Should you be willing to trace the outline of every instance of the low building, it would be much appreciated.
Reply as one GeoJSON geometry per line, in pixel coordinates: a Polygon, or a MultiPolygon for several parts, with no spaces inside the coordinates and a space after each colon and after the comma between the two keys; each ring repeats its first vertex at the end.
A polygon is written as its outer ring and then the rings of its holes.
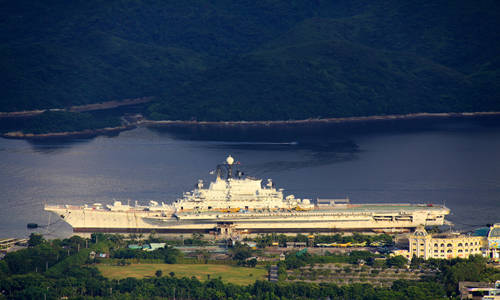
{"type": "Polygon", "coordinates": [[[289,248],[302,248],[307,247],[307,243],[305,242],[286,242],[286,247],[289,248]]]}
{"type": "Polygon", "coordinates": [[[467,299],[490,300],[500,300],[500,281],[496,281],[495,283],[487,282],[459,282],[460,299],[467,299]]]}
{"type": "Polygon", "coordinates": [[[128,247],[130,249],[137,250],[152,251],[162,248],[166,247],[166,243],[150,243],[148,244],[141,245],[135,244],[129,244],[128,247]]]}
{"type": "Polygon", "coordinates": [[[486,246],[486,241],[482,236],[465,235],[457,233],[428,234],[423,227],[419,227],[409,238],[409,253],[410,257],[416,256],[426,259],[434,258],[439,259],[467,258],[471,255],[483,255],[482,249],[486,246]]]}
{"type": "Polygon", "coordinates": [[[395,249],[397,250],[393,250],[390,254],[390,256],[402,256],[410,260],[411,258],[409,251],[404,249],[395,249]]]}
{"type": "Polygon", "coordinates": [[[158,249],[165,248],[166,244],[167,243],[151,243],[150,242],[149,247],[145,248],[143,248],[143,250],[150,251],[154,251],[158,249]]]}

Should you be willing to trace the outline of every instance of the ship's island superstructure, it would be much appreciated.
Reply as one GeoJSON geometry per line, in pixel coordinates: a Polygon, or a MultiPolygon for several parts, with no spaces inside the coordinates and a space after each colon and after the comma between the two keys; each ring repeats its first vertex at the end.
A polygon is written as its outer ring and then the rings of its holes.
{"type": "Polygon", "coordinates": [[[224,164],[217,165],[216,180],[205,187],[202,180],[198,181],[193,191],[184,193],[183,197],[170,204],[160,203],[151,200],[148,205],[126,205],[117,200],[111,205],[94,204],[81,206],[63,205],[46,205],[45,210],[54,212],[73,227],[74,232],[143,233],[147,232],[166,233],[208,233],[225,234],[237,232],[244,233],[262,233],[279,232],[283,233],[302,232],[306,233],[314,232],[359,231],[392,232],[408,231],[420,225],[428,226],[443,225],[445,217],[450,211],[445,206],[428,204],[350,204],[348,199],[318,199],[315,204],[309,199],[298,199],[292,195],[284,196],[283,189],[276,189],[274,183],[269,178],[266,183],[259,179],[246,176],[237,168],[238,165],[230,155],[224,164]]]}

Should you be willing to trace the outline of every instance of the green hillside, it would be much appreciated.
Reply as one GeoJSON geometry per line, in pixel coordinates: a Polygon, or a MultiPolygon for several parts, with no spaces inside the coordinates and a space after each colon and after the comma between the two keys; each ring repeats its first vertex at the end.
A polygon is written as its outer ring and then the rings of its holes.
{"type": "Polygon", "coordinates": [[[122,1],[10,1],[0,0],[0,87],[3,92],[0,98],[0,111],[14,111],[40,108],[55,108],[120,99],[148,96],[158,96],[146,112],[153,119],[244,120],[287,119],[423,112],[500,110],[500,2],[492,0],[466,1],[439,0],[414,2],[389,0],[381,1],[352,0],[332,1],[321,0],[197,1],[126,0],[122,1]]]}
{"type": "Polygon", "coordinates": [[[408,113],[418,111],[432,112],[470,110],[478,109],[461,94],[471,83],[463,74],[418,56],[374,49],[343,41],[321,41],[312,43],[252,53],[207,71],[202,79],[194,82],[181,93],[163,96],[160,103],[152,106],[152,117],[156,119],[170,119],[178,117],[182,119],[198,118],[202,120],[301,119],[312,117],[339,117],[357,115],[408,113]]]}

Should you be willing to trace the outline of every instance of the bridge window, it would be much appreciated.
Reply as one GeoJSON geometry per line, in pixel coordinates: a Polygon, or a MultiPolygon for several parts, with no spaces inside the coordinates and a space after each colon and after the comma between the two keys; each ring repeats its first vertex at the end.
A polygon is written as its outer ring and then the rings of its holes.
{"type": "Polygon", "coordinates": [[[464,244],[460,243],[459,242],[458,247],[462,247],[463,245],[464,244]]]}
{"type": "Polygon", "coordinates": [[[441,247],[444,247],[445,246],[443,242],[441,245],[441,247]]]}
{"type": "Polygon", "coordinates": [[[457,251],[459,252],[457,253],[462,253],[464,251],[461,249],[457,251]]]}
{"type": "Polygon", "coordinates": [[[466,248],[468,245],[468,243],[465,243],[466,248]]]}
{"type": "Polygon", "coordinates": [[[434,247],[438,247],[438,244],[436,243],[435,242],[434,247]]]}
{"type": "Polygon", "coordinates": [[[452,252],[451,248],[450,250],[447,250],[447,253],[452,253],[452,252]]]}
{"type": "Polygon", "coordinates": [[[447,247],[452,247],[452,245],[453,244],[449,243],[448,242],[447,247]]]}

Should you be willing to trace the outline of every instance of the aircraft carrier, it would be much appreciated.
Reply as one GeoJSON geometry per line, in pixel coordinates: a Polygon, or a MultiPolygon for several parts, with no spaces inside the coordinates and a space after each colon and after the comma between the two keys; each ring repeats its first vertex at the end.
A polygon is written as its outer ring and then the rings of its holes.
{"type": "Polygon", "coordinates": [[[111,205],[105,205],[98,203],[80,206],[66,205],[46,205],[45,210],[56,214],[73,227],[73,231],[77,233],[105,232],[112,233],[145,233],[149,232],[178,234],[187,233],[212,233],[216,235],[228,235],[236,233],[296,233],[352,231],[397,232],[409,231],[420,225],[431,226],[445,224],[445,216],[451,212],[444,205],[426,204],[351,204],[348,199],[300,199],[290,195],[285,196],[283,189],[277,189],[271,179],[265,181],[244,175],[238,168],[239,164],[230,155],[224,163],[218,165],[215,172],[216,179],[206,187],[203,181],[199,180],[193,191],[183,193],[182,197],[169,204],[150,201],[148,205],[131,205],[116,201],[111,205]]]}

